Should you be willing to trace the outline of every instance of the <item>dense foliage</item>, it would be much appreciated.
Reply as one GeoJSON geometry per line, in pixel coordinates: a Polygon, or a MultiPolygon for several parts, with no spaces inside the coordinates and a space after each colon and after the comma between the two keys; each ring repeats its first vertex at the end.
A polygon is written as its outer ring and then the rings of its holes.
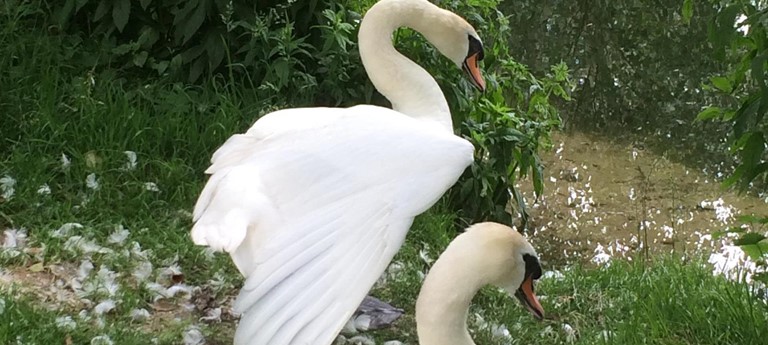
{"type": "MultiPolygon", "coordinates": [[[[361,103],[387,104],[367,80],[357,52],[356,37],[359,20],[364,12],[375,1],[280,1],[254,2],[241,0],[143,1],[69,0],[51,8],[58,29],[90,52],[100,52],[76,60],[84,67],[98,71],[116,67],[126,76],[159,75],[178,80],[201,83],[223,76],[226,86],[260,101],[262,110],[289,106],[326,105],[347,105],[361,103]]],[[[476,162],[449,195],[449,203],[468,222],[486,220],[513,221],[514,207],[525,217],[524,201],[513,187],[518,177],[531,174],[537,193],[542,187],[538,152],[542,144],[547,146],[550,130],[560,125],[559,114],[550,99],[568,100],[569,70],[563,63],[536,74],[510,56],[511,23],[499,9],[500,0],[483,0],[468,2],[450,1],[439,4],[464,16],[477,28],[485,42],[487,52],[483,67],[491,90],[483,95],[475,94],[458,69],[410,30],[400,30],[395,37],[399,49],[429,70],[439,82],[449,100],[458,132],[477,146],[476,162]]]]}
{"type": "Polygon", "coordinates": [[[754,182],[758,182],[762,185],[768,185],[768,118],[764,117],[768,109],[768,79],[766,75],[765,66],[768,59],[768,38],[766,34],[765,21],[768,17],[764,4],[760,7],[754,1],[729,1],[716,4],[717,13],[710,21],[710,38],[719,58],[729,63],[729,69],[725,74],[712,75],[706,88],[714,93],[722,94],[731,101],[723,107],[715,105],[706,108],[696,118],[702,120],[715,119],[728,124],[731,130],[729,140],[731,151],[737,154],[739,159],[737,167],[725,185],[732,185],[736,183],[743,192],[754,182]]]}
{"type": "MultiPolygon", "coordinates": [[[[711,76],[705,88],[712,93],[723,95],[729,102],[722,104],[711,104],[698,114],[697,120],[703,121],[708,120],[721,122],[729,127],[728,138],[730,149],[738,158],[736,168],[724,182],[725,186],[737,185],[740,191],[748,191],[751,187],[764,188],[768,185],[768,120],[765,116],[768,111],[768,76],[765,71],[768,60],[768,31],[765,26],[768,15],[768,3],[760,1],[729,0],[731,1],[709,2],[717,13],[709,19],[709,38],[715,50],[717,58],[727,63],[729,67],[726,72],[711,76]]],[[[739,237],[735,242],[754,260],[764,268],[768,265],[768,239],[765,235],[768,222],[767,216],[744,215],[739,218],[741,225],[732,227],[721,233],[739,233],[739,237]]],[[[686,18],[694,16],[692,5],[693,0],[684,0],[683,5],[683,12],[686,18]]],[[[768,284],[768,275],[761,273],[752,278],[768,284]]]]}

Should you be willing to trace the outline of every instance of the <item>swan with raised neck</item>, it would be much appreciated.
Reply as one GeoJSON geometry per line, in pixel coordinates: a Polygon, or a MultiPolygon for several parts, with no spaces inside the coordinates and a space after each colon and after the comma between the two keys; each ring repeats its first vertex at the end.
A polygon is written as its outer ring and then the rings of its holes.
{"type": "Polygon", "coordinates": [[[395,110],[368,105],[345,108],[298,108],[284,109],[264,115],[246,133],[234,135],[215,152],[206,173],[211,175],[195,205],[191,235],[196,244],[227,251],[246,280],[233,306],[241,316],[234,339],[235,344],[262,345],[329,345],[402,245],[415,216],[429,209],[457,180],[474,159],[474,147],[470,142],[454,135],[447,103],[435,80],[423,69],[395,51],[391,39],[392,32],[399,26],[407,25],[421,31],[438,50],[469,72],[473,83],[482,90],[485,86],[476,63],[483,57],[482,46],[473,29],[462,19],[423,0],[383,0],[366,14],[360,32],[363,60],[375,86],[393,103],[395,110]]]}
{"type": "Polygon", "coordinates": [[[420,345],[475,345],[467,329],[467,319],[470,303],[475,294],[485,285],[494,285],[502,288],[519,299],[524,306],[538,319],[542,319],[544,312],[534,293],[533,282],[541,276],[541,267],[535,250],[523,236],[509,227],[496,223],[487,222],[473,225],[467,231],[456,237],[433,265],[423,283],[416,305],[416,317],[417,331],[420,345]]]}
{"type": "Polygon", "coordinates": [[[367,12],[361,24],[358,35],[360,56],[367,73],[373,84],[392,104],[394,110],[418,119],[434,121],[452,133],[453,129],[450,111],[444,95],[434,78],[424,69],[397,51],[392,44],[392,33],[400,27],[409,27],[420,33],[444,55],[463,68],[470,75],[470,79],[477,88],[484,91],[485,85],[476,63],[482,59],[484,55],[480,39],[473,27],[458,15],[443,9],[425,0],[382,0],[371,7],[367,12]]]}

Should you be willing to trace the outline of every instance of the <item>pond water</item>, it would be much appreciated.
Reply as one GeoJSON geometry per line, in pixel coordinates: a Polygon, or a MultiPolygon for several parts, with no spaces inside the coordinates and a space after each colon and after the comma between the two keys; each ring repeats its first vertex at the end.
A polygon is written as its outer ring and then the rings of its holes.
{"type": "Polygon", "coordinates": [[[768,195],[740,195],[733,191],[723,189],[717,175],[667,159],[663,156],[632,144],[619,144],[599,137],[578,133],[555,133],[553,137],[554,149],[541,155],[544,166],[545,191],[535,203],[530,181],[520,181],[519,186],[528,200],[532,221],[530,237],[544,259],[555,265],[578,262],[605,263],[616,257],[636,258],[643,253],[677,252],[689,258],[693,254],[704,255],[720,263],[734,266],[744,260],[740,250],[729,247],[730,239],[713,237],[714,233],[740,224],[735,217],[744,214],[768,215],[768,195]]]}

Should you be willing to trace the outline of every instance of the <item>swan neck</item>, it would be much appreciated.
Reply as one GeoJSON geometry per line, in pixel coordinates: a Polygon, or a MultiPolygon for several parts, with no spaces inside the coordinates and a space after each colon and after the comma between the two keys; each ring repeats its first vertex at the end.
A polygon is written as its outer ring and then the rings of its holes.
{"type": "Polygon", "coordinates": [[[369,9],[361,24],[358,36],[361,59],[368,75],[376,89],[391,102],[394,110],[416,118],[435,122],[453,133],[453,128],[450,112],[445,96],[432,76],[424,69],[397,51],[392,44],[392,33],[400,27],[409,27],[425,35],[428,39],[437,29],[430,26],[440,26],[439,20],[431,20],[441,15],[443,10],[425,0],[382,0],[369,9]]]}
{"type": "Polygon", "coordinates": [[[466,266],[467,257],[459,256],[445,257],[446,252],[438,260],[430,271],[423,284],[416,305],[416,317],[417,331],[420,345],[475,345],[468,331],[467,322],[470,304],[475,294],[487,283],[482,275],[477,274],[479,267],[470,270],[474,265],[466,266]]]}

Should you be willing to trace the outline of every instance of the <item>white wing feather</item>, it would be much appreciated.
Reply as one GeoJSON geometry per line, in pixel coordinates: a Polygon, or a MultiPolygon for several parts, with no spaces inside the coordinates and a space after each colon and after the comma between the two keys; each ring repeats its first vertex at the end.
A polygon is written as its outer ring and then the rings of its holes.
{"type": "Polygon", "coordinates": [[[236,311],[243,313],[235,338],[235,344],[266,345],[319,345],[330,344],[401,246],[414,217],[432,206],[472,161],[473,148],[470,143],[440,129],[388,109],[371,106],[359,106],[347,109],[327,108],[291,109],[272,113],[259,120],[246,134],[233,136],[214,155],[208,173],[212,174],[195,207],[192,236],[195,243],[228,251],[246,280],[235,304],[236,311]]]}

